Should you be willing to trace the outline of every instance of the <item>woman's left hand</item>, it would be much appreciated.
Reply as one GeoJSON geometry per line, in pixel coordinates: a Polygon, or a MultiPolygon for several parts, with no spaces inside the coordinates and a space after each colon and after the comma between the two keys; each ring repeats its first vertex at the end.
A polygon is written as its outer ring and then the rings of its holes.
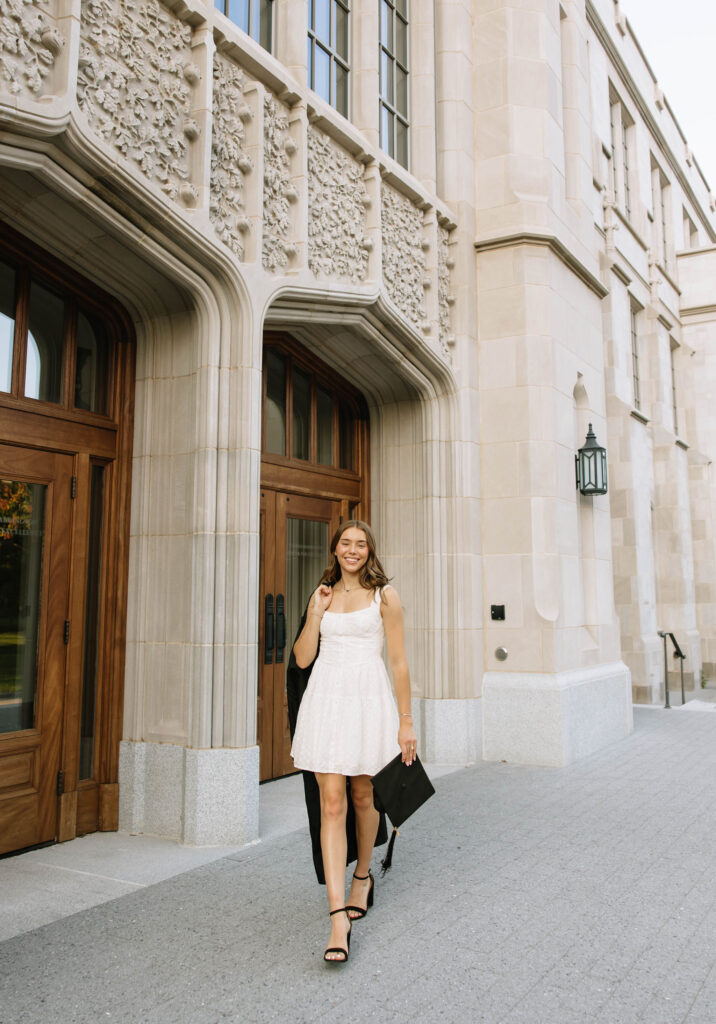
{"type": "Polygon", "coordinates": [[[417,751],[417,738],[412,723],[401,723],[398,735],[398,740],[401,750],[403,762],[407,765],[411,765],[415,759],[417,751]]]}

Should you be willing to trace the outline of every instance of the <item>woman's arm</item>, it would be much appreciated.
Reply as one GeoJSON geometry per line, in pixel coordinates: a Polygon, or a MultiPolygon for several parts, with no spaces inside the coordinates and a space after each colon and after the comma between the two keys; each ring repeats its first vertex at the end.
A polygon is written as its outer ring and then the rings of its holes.
{"type": "Polygon", "coordinates": [[[397,592],[391,587],[384,589],[384,600],[381,604],[381,612],[383,619],[388,649],[388,656],[392,674],[400,721],[398,740],[405,763],[411,764],[417,742],[412,720],[410,679],[405,648],[403,611],[397,592]]]}
{"type": "Polygon", "coordinates": [[[320,633],[320,624],[323,614],[329,608],[333,595],[333,589],[329,586],[322,583],[312,595],[304,627],[294,645],[293,650],[297,665],[301,668],[307,668],[315,659],[318,648],[320,633]]]}

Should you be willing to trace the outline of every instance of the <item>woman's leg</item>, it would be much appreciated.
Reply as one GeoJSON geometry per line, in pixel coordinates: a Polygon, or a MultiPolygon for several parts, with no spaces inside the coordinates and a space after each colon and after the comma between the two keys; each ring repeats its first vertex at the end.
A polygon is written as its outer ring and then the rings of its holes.
{"type": "MultiPolygon", "coordinates": [[[[316,772],[316,778],[319,786],[321,810],[321,846],[330,912],[345,906],[345,879],[347,848],[346,827],[347,800],[345,776],[337,774],[316,772]]],[[[331,934],[328,945],[346,948],[346,938],[348,923],[346,915],[336,914],[331,919],[331,934]]],[[[339,954],[330,954],[332,959],[343,959],[339,954]]]]}
{"type": "MultiPolygon", "coordinates": [[[[355,810],[358,857],[354,874],[363,877],[369,874],[371,860],[379,824],[379,814],[374,806],[372,782],[370,775],[351,776],[351,795],[355,810]]],[[[367,900],[370,883],[369,878],[362,881],[354,879],[352,881],[348,904],[365,908],[367,904],[367,900]]]]}

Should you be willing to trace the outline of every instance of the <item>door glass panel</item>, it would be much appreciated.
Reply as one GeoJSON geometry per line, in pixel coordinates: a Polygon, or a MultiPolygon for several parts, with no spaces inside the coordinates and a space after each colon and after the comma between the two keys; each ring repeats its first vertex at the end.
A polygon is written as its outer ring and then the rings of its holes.
{"type": "Polygon", "coordinates": [[[14,340],[15,301],[15,272],[13,268],[4,263],[0,263],[0,391],[10,393],[12,384],[12,371],[14,340]]]}
{"type": "Polygon", "coordinates": [[[286,455],[286,364],[285,357],[276,351],[269,349],[266,354],[267,391],[265,413],[265,450],[270,453],[281,455],[286,455]]]}
{"type": "Polygon", "coordinates": [[[351,412],[340,404],[339,407],[339,468],[353,470],[355,465],[355,422],[351,412]]]}
{"type": "Polygon", "coordinates": [[[83,679],[79,779],[89,779],[94,777],[94,762],[97,676],[99,641],[102,530],[103,522],[104,467],[93,465],[91,480],[88,567],[86,594],[83,679]]]}
{"type": "Polygon", "coordinates": [[[293,518],[287,518],[286,561],[286,628],[287,650],[290,650],[296,636],[301,617],[311,594],[318,584],[320,578],[329,561],[329,526],[328,522],[293,518]]]}
{"type": "Polygon", "coordinates": [[[107,403],[110,343],[105,323],[98,318],[79,311],[77,323],[76,370],[75,377],[75,408],[101,413],[107,413],[107,403]]]}
{"type": "Polygon", "coordinates": [[[38,639],[40,617],[46,494],[46,485],[12,480],[0,480],[0,734],[34,727],[34,705],[37,681],[38,639]]]}
{"type": "Polygon", "coordinates": [[[333,415],[333,395],[317,385],[316,392],[317,430],[317,462],[326,465],[332,465],[334,460],[333,451],[333,432],[334,428],[333,415]]]}
{"type": "Polygon", "coordinates": [[[25,386],[24,396],[48,402],[60,403],[62,395],[62,363],[65,321],[65,300],[33,281],[30,288],[29,321],[25,386]]]}
{"type": "Polygon", "coordinates": [[[293,369],[293,441],[292,445],[294,458],[308,460],[310,456],[310,421],[311,387],[310,377],[297,368],[293,369]]]}

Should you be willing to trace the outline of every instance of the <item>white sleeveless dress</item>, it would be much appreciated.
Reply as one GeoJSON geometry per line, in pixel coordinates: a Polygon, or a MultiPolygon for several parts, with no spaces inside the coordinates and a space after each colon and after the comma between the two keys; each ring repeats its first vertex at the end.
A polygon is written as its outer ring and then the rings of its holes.
{"type": "Polygon", "coordinates": [[[366,608],[347,613],[324,612],[320,626],[320,649],[300,705],[291,753],[296,769],[350,776],[365,774],[373,776],[401,751],[397,741],[399,718],[383,657],[384,631],[380,607],[380,592],[376,589],[372,603],[366,608]]]}

